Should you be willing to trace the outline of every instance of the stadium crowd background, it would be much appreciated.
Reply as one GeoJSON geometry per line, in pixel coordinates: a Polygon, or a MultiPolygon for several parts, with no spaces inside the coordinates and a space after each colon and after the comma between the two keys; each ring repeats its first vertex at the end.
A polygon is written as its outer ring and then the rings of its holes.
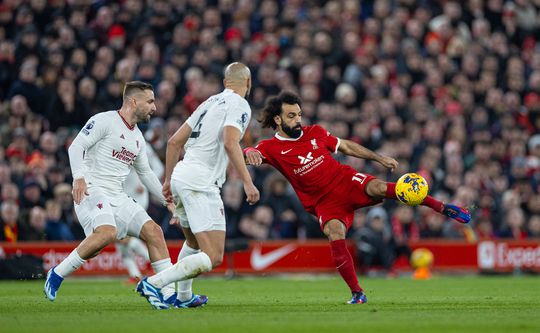
{"type": "MultiPolygon", "coordinates": [[[[359,210],[352,233],[359,237],[375,234],[396,245],[426,237],[463,239],[540,237],[540,133],[540,11],[540,0],[473,0],[464,2],[425,0],[318,1],[184,0],[157,1],[5,0],[0,5],[0,163],[1,213],[0,241],[51,240],[72,240],[84,237],[73,210],[67,148],[90,115],[120,107],[123,82],[140,79],[155,85],[157,113],[149,123],[139,127],[162,160],[168,138],[205,98],[220,91],[223,66],[232,61],[242,61],[252,69],[253,87],[249,100],[253,111],[253,119],[243,144],[247,147],[273,135],[272,131],[262,130],[255,119],[266,98],[284,89],[298,92],[303,99],[304,124],[319,123],[337,137],[349,138],[373,150],[395,157],[401,166],[391,175],[373,163],[337,155],[339,161],[392,182],[405,172],[417,171],[429,181],[431,195],[465,206],[474,206],[472,227],[461,225],[423,208],[412,208],[387,201],[382,208],[359,210]]],[[[232,170],[222,190],[227,216],[228,236],[265,239],[322,237],[318,223],[304,212],[287,182],[269,167],[251,170],[262,196],[261,204],[251,207],[244,202],[242,184],[232,170]]],[[[163,227],[167,238],[180,238],[179,231],[168,226],[167,212],[153,202],[148,211],[163,227]]]]}

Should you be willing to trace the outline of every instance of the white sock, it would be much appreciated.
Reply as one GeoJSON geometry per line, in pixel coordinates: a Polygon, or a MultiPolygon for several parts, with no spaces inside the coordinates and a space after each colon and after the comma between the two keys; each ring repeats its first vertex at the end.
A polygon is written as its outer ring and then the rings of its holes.
{"type": "MultiPolygon", "coordinates": [[[[191,299],[192,295],[192,285],[193,279],[190,279],[178,282],[178,291],[177,298],[181,301],[187,301],[191,299]]],[[[184,258],[198,253],[202,251],[199,249],[194,249],[188,246],[187,242],[184,242],[180,252],[178,256],[178,262],[184,258]]]]}
{"type": "Polygon", "coordinates": [[[142,279],[142,274],[138,267],[133,254],[125,245],[120,243],[116,243],[115,245],[118,253],[120,253],[122,260],[123,264],[127,270],[130,277],[135,278],[142,279]]]}
{"type": "Polygon", "coordinates": [[[82,266],[86,261],[80,257],[76,249],[74,249],[59,265],[54,268],[54,272],[64,278],[68,276],[82,266]]]}
{"type": "MultiPolygon", "coordinates": [[[[168,270],[166,269],[172,268],[172,263],[169,257],[152,263],[151,264],[155,273],[159,273],[168,270]]],[[[169,284],[165,284],[160,286],[159,288],[161,288],[161,292],[163,295],[165,299],[167,299],[171,297],[176,291],[175,285],[176,284],[173,283],[169,284]]]]}
{"type": "Polygon", "coordinates": [[[162,288],[164,286],[176,281],[181,281],[193,278],[202,273],[210,271],[212,268],[212,264],[210,259],[206,253],[200,251],[200,253],[188,256],[177,262],[174,266],[148,278],[148,282],[158,288],[162,288]]]}
{"type": "Polygon", "coordinates": [[[144,258],[148,261],[150,261],[149,257],[148,250],[144,242],[137,238],[133,237],[129,240],[127,247],[136,254],[144,258]]]}

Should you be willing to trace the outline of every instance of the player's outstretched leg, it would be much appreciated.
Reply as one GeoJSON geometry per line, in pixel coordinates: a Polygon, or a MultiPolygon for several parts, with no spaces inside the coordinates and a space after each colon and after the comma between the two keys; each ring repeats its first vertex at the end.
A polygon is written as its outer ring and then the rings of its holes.
{"type": "MultiPolygon", "coordinates": [[[[456,205],[450,204],[445,204],[438,200],[428,195],[421,204],[421,205],[430,207],[437,212],[453,219],[459,222],[464,224],[468,223],[471,219],[471,215],[469,211],[465,208],[456,205]]],[[[386,185],[386,190],[383,197],[387,198],[397,200],[395,192],[396,183],[378,181],[381,183],[386,185]]],[[[374,183],[375,188],[379,184],[374,183]]],[[[373,180],[368,186],[372,185],[373,180]]],[[[373,190],[377,192],[377,189],[373,190]]],[[[383,192],[382,190],[379,192],[383,192]]]]}
{"type": "Polygon", "coordinates": [[[160,290],[155,287],[149,283],[148,284],[147,278],[143,278],[137,285],[136,290],[141,296],[145,297],[150,305],[155,309],[167,309],[170,307],[164,302],[160,290]]]}
{"type": "Polygon", "coordinates": [[[47,275],[46,280],[44,287],[44,291],[46,298],[50,300],[50,301],[54,301],[56,298],[57,293],[60,286],[64,279],[60,276],[54,271],[54,268],[52,268],[48,271],[47,275]]]}

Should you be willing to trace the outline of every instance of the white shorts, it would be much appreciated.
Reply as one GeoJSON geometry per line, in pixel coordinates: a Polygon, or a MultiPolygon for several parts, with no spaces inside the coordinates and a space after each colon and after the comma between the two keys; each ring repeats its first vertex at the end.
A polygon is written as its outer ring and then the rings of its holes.
{"type": "Polygon", "coordinates": [[[87,238],[98,227],[104,225],[111,225],[117,228],[117,239],[123,239],[128,235],[138,237],[143,226],[147,222],[152,220],[146,211],[132,199],[127,197],[125,201],[118,205],[113,206],[109,197],[96,188],[88,189],[88,194],[79,205],[75,205],[75,211],[87,238]]]}
{"type": "Polygon", "coordinates": [[[176,201],[178,202],[176,212],[180,219],[180,223],[182,227],[191,229],[192,233],[196,234],[200,232],[217,230],[222,231],[226,231],[226,225],[224,207],[218,188],[214,190],[202,191],[197,191],[183,188],[183,184],[172,179],[172,190],[176,201]]]}

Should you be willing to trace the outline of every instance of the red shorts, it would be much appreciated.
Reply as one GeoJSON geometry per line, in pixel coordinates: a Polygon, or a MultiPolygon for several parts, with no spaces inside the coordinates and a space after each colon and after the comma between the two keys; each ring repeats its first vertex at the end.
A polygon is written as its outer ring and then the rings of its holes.
{"type": "Polygon", "coordinates": [[[383,202],[379,199],[374,199],[366,194],[365,189],[368,183],[377,177],[367,174],[357,173],[343,179],[333,190],[322,197],[317,203],[314,210],[320,224],[321,230],[323,230],[325,223],[332,219],[336,219],[342,221],[348,230],[352,226],[355,210],[360,208],[374,205],[383,202]]]}

